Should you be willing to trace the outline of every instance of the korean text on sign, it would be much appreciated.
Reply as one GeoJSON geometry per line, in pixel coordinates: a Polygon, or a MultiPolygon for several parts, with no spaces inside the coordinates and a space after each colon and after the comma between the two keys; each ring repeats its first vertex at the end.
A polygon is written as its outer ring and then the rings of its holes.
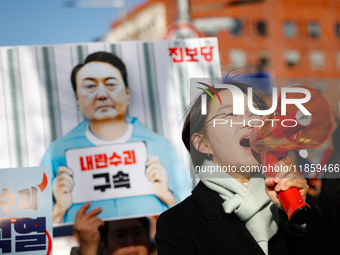
{"type": "Polygon", "coordinates": [[[46,217],[40,217],[33,219],[25,217],[13,220],[7,219],[0,220],[0,228],[1,232],[0,239],[0,249],[3,254],[12,253],[12,242],[15,242],[15,254],[23,252],[34,251],[47,250],[46,235],[50,240],[50,236],[46,230],[46,217]]]}
{"type": "Polygon", "coordinates": [[[202,47],[196,47],[190,48],[184,47],[186,48],[179,47],[169,48],[169,56],[172,57],[172,61],[175,62],[197,62],[201,59],[205,61],[210,62],[213,60],[213,52],[214,46],[206,46],[202,47]]]}
{"type": "Polygon", "coordinates": [[[111,165],[118,166],[121,164],[126,165],[136,164],[135,150],[130,150],[128,151],[124,151],[120,154],[116,152],[112,152],[109,154],[106,153],[82,156],[78,159],[80,160],[81,171],[92,170],[97,169],[108,168],[110,164],[111,165]],[[112,155],[110,156],[107,155],[112,155]]]}
{"type": "Polygon", "coordinates": [[[148,155],[146,146],[144,142],[130,142],[132,143],[117,144],[91,147],[68,150],[66,153],[66,162],[68,167],[73,170],[74,186],[71,194],[73,203],[82,203],[90,201],[94,201],[111,199],[154,194],[151,184],[147,177],[145,172],[148,155]]]}
{"type": "Polygon", "coordinates": [[[6,254],[10,255],[14,254],[33,255],[47,255],[51,254],[52,248],[52,204],[51,173],[51,168],[46,165],[41,167],[0,169],[0,254],[6,254]]]}

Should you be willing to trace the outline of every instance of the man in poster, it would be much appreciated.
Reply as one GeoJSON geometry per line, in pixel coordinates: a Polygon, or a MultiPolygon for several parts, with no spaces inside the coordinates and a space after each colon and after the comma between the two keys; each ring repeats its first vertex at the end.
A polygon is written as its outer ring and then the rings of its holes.
{"type": "Polygon", "coordinates": [[[66,166],[65,152],[70,149],[140,141],[145,142],[150,157],[146,164],[146,175],[152,185],[154,195],[147,195],[119,198],[92,202],[90,210],[102,206],[102,212],[98,216],[102,218],[108,218],[123,217],[135,215],[147,215],[159,213],[171,206],[184,199],[191,192],[191,181],[189,177],[189,172],[182,163],[167,140],[143,126],[136,118],[126,118],[126,113],[131,97],[125,66],[119,58],[107,52],[96,52],[87,57],[84,64],[77,65],[72,71],[71,79],[77,102],[86,119],[66,135],[54,141],[44,155],[41,165],[52,165],[53,187],[55,202],[53,210],[53,223],[73,222],[77,212],[82,204],[72,204],[71,192],[74,185],[73,170],[66,166]]]}

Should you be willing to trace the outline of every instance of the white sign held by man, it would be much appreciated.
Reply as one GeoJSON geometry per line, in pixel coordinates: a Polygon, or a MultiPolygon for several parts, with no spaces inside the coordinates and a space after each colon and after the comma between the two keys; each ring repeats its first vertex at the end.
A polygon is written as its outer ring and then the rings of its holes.
{"type": "Polygon", "coordinates": [[[72,199],[73,203],[81,203],[89,201],[95,201],[114,198],[120,198],[132,196],[149,195],[154,193],[152,189],[151,183],[147,178],[145,173],[147,158],[148,158],[146,146],[144,142],[134,142],[122,144],[72,149],[66,152],[66,158],[67,166],[73,170],[74,186],[72,192],[72,199]]]}

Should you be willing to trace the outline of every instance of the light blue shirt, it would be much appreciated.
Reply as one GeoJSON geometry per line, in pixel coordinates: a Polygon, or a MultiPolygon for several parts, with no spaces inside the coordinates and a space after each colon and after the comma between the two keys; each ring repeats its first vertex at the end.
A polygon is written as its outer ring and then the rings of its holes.
{"type": "MultiPolygon", "coordinates": [[[[192,187],[192,183],[189,172],[185,167],[168,141],[156,133],[151,131],[144,126],[135,118],[129,118],[128,121],[134,126],[132,135],[128,142],[145,141],[149,155],[158,156],[167,172],[168,178],[168,187],[179,203],[190,194],[192,187]]],[[[90,210],[100,207],[104,209],[97,216],[104,219],[111,218],[133,216],[158,214],[168,209],[167,205],[154,195],[139,196],[96,201],[91,202],[90,210]]],[[[66,166],[65,154],[66,150],[94,146],[85,136],[85,131],[88,121],[86,120],[67,134],[53,142],[45,153],[41,165],[46,166],[52,166],[52,182],[57,174],[59,166],[66,166]]],[[[77,213],[79,209],[83,204],[72,204],[64,217],[64,222],[74,222],[77,213]]]]}

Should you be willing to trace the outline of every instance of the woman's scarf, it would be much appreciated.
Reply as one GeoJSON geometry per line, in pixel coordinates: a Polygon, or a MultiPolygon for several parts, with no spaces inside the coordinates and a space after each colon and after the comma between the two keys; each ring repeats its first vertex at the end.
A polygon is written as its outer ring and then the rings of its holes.
{"type": "MultiPolygon", "coordinates": [[[[218,193],[224,201],[223,206],[224,212],[230,214],[234,212],[240,220],[244,222],[245,226],[264,252],[266,254],[268,254],[268,242],[276,233],[278,229],[279,219],[279,210],[272,202],[265,191],[265,183],[263,178],[251,178],[247,186],[226,174],[226,178],[204,178],[207,177],[199,174],[201,181],[210,189],[218,193]]],[[[211,160],[205,160],[202,166],[210,166],[217,167],[211,160]]]]}

